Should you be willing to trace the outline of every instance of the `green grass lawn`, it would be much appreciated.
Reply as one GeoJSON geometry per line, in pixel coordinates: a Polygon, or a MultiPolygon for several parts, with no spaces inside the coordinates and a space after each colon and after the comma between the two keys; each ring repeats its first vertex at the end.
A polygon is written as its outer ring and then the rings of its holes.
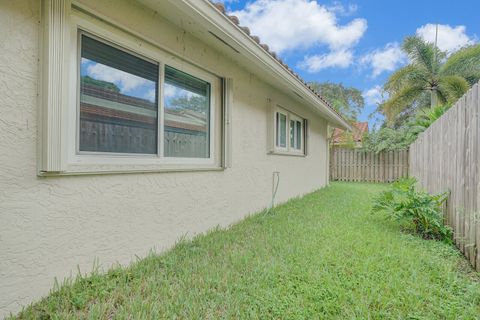
{"type": "Polygon", "coordinates": [[[381,217],[370,214],[371,200],[374,195],[385,189],[385,185],[334,183],[329,187],[278,207],[270,214],[261,213],[250,217],[226,230],[216,230],[187,242],[181,242],[176,247],[162,255],[152,255],[126,268],[116,268],[103,275],[98,273],[62,287],[43,300],[24,310],[17,318],[83,318],[98,319],[125,318],[252,319],[368,319],[480,319],[480,281],[478,275],[471,270],[455,248],[438,242],[424,240],[401,232],[397,226],[381,217]]]}

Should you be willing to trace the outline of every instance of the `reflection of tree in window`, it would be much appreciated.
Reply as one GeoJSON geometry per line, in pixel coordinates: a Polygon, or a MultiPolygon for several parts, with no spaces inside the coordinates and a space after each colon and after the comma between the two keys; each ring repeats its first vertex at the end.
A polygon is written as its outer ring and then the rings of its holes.
{"type": "Polygon", "coordinates": [[[120,93],[120,88],[116,85],[114,83],[95,79],[89,76],[82,76],[81,79],[81,86],[85,86],[89,85],[91,86],[95,86],[104,90],[113,91],[117,93],[120,93]]]}
{"type": "Polygon", "coordinates": [[[204,115],[206,115],[206,97],[202,96],[187,96],[185,95],[180,97],[176,97],[170,100],[170,108],[179,109],[187,109],[198,112],[204,115]]]}

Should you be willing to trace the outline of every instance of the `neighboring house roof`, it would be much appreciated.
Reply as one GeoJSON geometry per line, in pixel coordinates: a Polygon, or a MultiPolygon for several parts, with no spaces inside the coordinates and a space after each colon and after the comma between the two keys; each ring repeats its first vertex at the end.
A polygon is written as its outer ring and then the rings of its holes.
{"type": "Polygon", "coordinates": [[[151,8],[168,15],[168,10],[160,10],[172,5],[192,18],[194,23],[185,23],[182,16],[174,13],[168,18],[176,24],[189,31],[199,38],[216,45],[239,62],[247,60],[255,63],[249,68],[261,78],[268,78],[268,82],[282,88],[289,95],[320,112],[332,125],[350,130],[351,126],[330,104],[285,63],[278,56],[275,52],[269,50],[268,45],[261,43],[259,36],[251,35],[248,27],[241,26],[238,18],[227,14],[224,6],[221,2],[215,4],[208,0],[169,0],[165,1],[143,0],[136,0],[151,8]],[[220,46],[229,47],[229,50],[220,46]]]}
{"type": "MultiPolygon", "coordinates": [[[[140,123],[155,128],[157,125],[157,105],[151,101],[122,94],[118,92],[107,90],[104,87],[93,84],[82,84],[81,105],[80,113],[85,117],[93,116],[92,119],[103,119],[103,118],[140,123]]],[[[164,114],[166,127],[199,132],[204,132],[207,130],[206,121],[206,115],[200,113],[193,110],[189,110],[180,106],[177,108],[166,108],[164,114]]]]}
{"type": "MultiPolygon", "coordinates": [[[[369,122],[357,122],[353,124],[352,129],[352,135],[354,142],[362,142],[364,134],[369,132],[368,123],[369,122]]],[[[344,130],[337,128],[335,128],[332,135],[332,140],[333,144],[338,144],[344,142],[345,142],[344,130]]]]}

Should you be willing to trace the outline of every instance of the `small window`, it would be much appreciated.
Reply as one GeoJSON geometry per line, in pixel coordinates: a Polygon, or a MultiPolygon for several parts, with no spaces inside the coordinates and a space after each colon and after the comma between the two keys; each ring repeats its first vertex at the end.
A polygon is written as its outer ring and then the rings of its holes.
{"type": "Polygon", "coordinates": [[[164,101],[165,109],[164,113],[165,119],[164,153],[166,157],[178,157],[209,158],[209,150],[210,84],[204,81],[168,66],[166,66],[165,71],[164,101]]]}
{"type": "Polygon", "coordinates": [[[79,152],[93,152],[157,154],[158,120],[158,82],[159,68],[158,64],[153,63],[82,34],[81,35],[80,88],[79,98],[80,115],[79,152]]]}
{"type": "Polygon", "coordinates": [[[295,151],[301,151],[302,149],[302,138],[303,134],[302,121],[301,121],[296,117],[292,115],[290,115],[290,148],[295,151]]]}
{"type": "Polygon", "coordinates": [[[304,138],[305,130],[303,124],[305,120],[291,113],[286,111],[284,113],[283,109],[277,108],[277,111],[275,113],[275,150],[283,153],[287,152],[288,153],[302,154],[304,150],[304,138]],[[287,133],[289,138],[287,142],[287,133]]]}
{"type": "Polygon", "coordinates": [[[276,112],[276,146],[279,148],[287,148],[287,115],[280,112],[276,112]]]}

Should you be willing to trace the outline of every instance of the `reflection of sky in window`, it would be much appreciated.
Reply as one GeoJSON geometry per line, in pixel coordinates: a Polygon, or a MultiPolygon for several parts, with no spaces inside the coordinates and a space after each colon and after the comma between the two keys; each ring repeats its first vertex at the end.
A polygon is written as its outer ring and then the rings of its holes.
{"type": "Polygon", "coordinates": [[[80,69],[81,76],[88,76],[94,79],[113,83],[120,89],[120,93],[134,97],[148,100],[155,103],[156,82],[131,74],[85,58],[81,58],[81,71],[80,69]]]}

